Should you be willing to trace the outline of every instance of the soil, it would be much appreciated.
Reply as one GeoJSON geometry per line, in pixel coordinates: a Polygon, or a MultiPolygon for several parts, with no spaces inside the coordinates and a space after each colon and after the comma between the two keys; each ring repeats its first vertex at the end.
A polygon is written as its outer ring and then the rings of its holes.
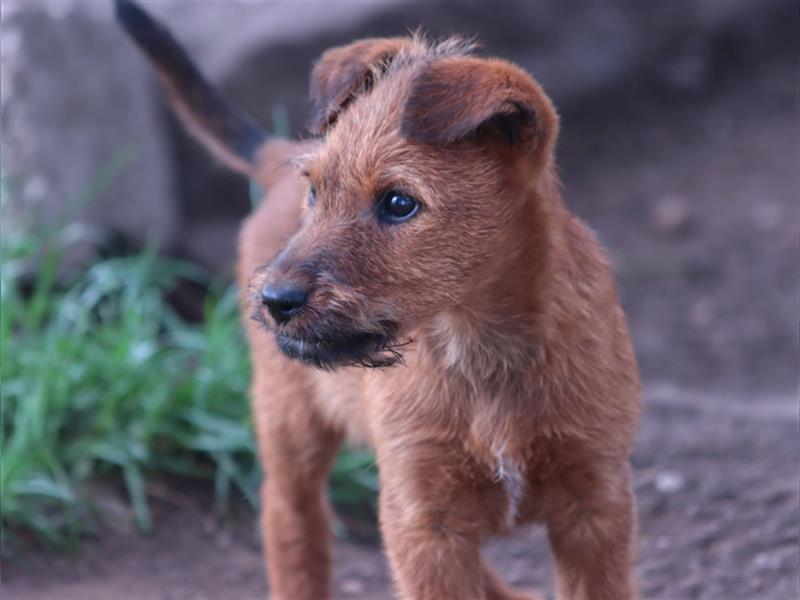
{"type": "MultiPolygon", "coordinates": [[[[798,466],[797,357],[799,222],[796,51],[781,51],[755,64],[712,65],[711,85],[663,87],[664,81],[644,75],[578,106],[562,107],[561,165],[569,206],[592,225],[613,256],[645,379],[645,416],[633,462],[641,533],[639,569],[642,599],[791,600],[798,598],[798,466]]],[[[244,512],[232,522],[220,522],[208,508],[202,493],[178,500],[156,502],[154,534],[146,537],[124,532],[110,533],[85,543],[77,556],[31,552],[19,554],[4,566],[3,597],[9,600],[220,599],[262,598],[267,594],[253,515],[244,512]]],[[[336,546],[335,598],[386,600],[392,597],[389,575],[379,546],[338,539],[336,546]]],[[[486,554],[511,583],[539,588],[552,597],[551,567],[544,531],[534,528],[488,543],[486,554]]]]}
{"type": "MultiPolygon", "coordinates": [[[[797,417],[792,398],[763,398],[756,406],[747,398],[700,396],[661,385],[648,391],[646,414],[634,461],[641,533],[639,570],[642,599],[687,600],[795,600],[798,596],[798,556],[797,417]]],[[[105,536],[85,544],[77,557],[54,553],[18,555],[4,567],[3,597],[7,600],[249,600],[267,596],[253,514],[244,511],[232,522],[220,522],[197,495],[183,497],[176,492],[172,499],[156,501],[154,534],[144,537],[131,532],[105,536]]],[[[335,549],[335,598],[343,600],[391,600],[391,581],[379,546],[339,539],[335,549]]],[[[485,552],[510,583],[552,594],[551,564],[543,528],[535,527],[507,538],[491,540],[485,552]]]]}

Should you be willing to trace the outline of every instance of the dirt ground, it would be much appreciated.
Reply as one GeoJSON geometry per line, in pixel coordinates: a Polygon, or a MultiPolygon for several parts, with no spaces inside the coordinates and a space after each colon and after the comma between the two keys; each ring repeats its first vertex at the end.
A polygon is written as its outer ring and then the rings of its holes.
{"type": "MultiPolygon", "coordinates": [[[[613,256],[645,377],[645,417],[634,458],[641,538],[639,570],[643,600],[793,600],[798,598],[798,458],[797,362],[798,252],[798,139],[796,53],[788,51],[759,64],[723,65],[711,89],[653,90],[639,80],[598,100],[596,107],[562,107],[564,134],[560,161],[569,205],[595,228],[613,256]]],[[[245,514],[232,525],[215,521],[198,497],[179,502],[159,502],[152,537],[121,533],[87,541],[78,556],[24,553],[3,566],[3,597],[8,600],[233,599],[264,598],[266,588],[252,515],[245,514]]],[[[387,568],[378,546],[339,540],[336,549],[335,595],[341,599],[391,599],[387,568]]],[[[485,552],[512,583],[539,588],[552,596],[552,575],[543,531],[533,529],[490,542],[485,552]]]]}
{"type": "MultiPolygon", "coordinates": [[[[762,398],[756,409],[748,398],[701,396],[664,386],[648,390],[646,415],[634,460],[641,532],[639,572],[643,600],[795,600],[798,596],[798,561],[797,416],[792,398],[762,398]]],[[[171,502],[158,501],[154,535],[145,538],[129,532],[87,542],[77,558],[54,554],[23,555],[5,565],[3,587],[5,600],[246,600],[266,597],[266,589],[253,517],[245,513],[232,524],[218,522],[197,498],[176,496],[171,502]]],[[[335,598],[343,600],[388,600],[392,597],[389,575],[379,547],[341,540],[336,543],[335,598]]],[[[514,584],[537,588],[552,596],[552,574],[545,536],[540,527],[492,541],[485,550],[492,563],[514,584]]]]}

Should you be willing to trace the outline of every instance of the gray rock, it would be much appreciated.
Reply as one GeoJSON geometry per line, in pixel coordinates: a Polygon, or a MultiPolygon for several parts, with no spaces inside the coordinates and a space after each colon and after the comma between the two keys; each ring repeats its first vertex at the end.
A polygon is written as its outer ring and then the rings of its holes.
{"type": "Polygon", "coordinates": [[[164,125],[152,92],[151,74],[142,60],[111,19],[110,10],[98,10],[99,3],[41,2],[4,2],[2,16],[0,124],[2,128],[2,169],[4,188],[4,232],[18,233],[22,230],[48,236],[58,224],[70,225],[64,232],[77,235],[83,241],[68,255],[81,263],[90,257],[96,244],[114,233],[137,245],[152,242],[164,247],[173,243],[177,225],[177,210],[172,182],[171,161],[164,125]]]}

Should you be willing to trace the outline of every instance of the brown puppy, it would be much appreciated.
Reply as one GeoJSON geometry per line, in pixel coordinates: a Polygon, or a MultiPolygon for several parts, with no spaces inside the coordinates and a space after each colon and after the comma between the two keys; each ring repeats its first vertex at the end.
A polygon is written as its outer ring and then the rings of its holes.
{"type": "Polygon", "coordinates": [[[399,596],[415,600],[528,598],[502,584],[480,557],[484,539],[535,520],[546,524],[557,567],[559,598],[603,600],[633,599],[635,516],[629,458],[639,415],[639,388],[635,361],[606,256],[586,226],[570,215],[561,199],[553,155],[559,122],[549,99],[531,77],[506,61],[473,58],[468,45],[452,40],[433,45],[420,38],[365,40],[326,52],[311,74],[314,140],[300,144],[266,137],[214,93],[165,30],[128,2],[117,3],[122,21],[154,62],[181,116],[221,159],[259,182],[267,196],[241,230],[239,273],[253,362],[253,409],[263,467],[263,527],[273,599],[318,600],[329,596],[330,564],[328,507],[324,495],[326,475],[342,439],[371,442],[381,471],[380,521],[399,596]]]}

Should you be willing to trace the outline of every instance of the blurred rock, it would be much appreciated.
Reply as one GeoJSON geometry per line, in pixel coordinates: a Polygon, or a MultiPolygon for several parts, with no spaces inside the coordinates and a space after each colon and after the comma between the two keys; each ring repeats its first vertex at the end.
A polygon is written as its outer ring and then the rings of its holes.
{"type": "Polygon", "coordinates": [[[164,247],[174,243],[177,220],[169,151],[164,127],[152,95],[151,76],[143,62],[112,20],[109,7],[102,3],[10,1],[3,3],[0,66],[2,74],[0,121],[2,128],[2,170],[4,181],[4,230],[11,231],[27,230],[47,235],[50,227],[62,223],[83,242],[68,255],[72,261],[83,262],[91,256],[96,247],[116,238],[137,246],[151,241],[164,247]]]}

